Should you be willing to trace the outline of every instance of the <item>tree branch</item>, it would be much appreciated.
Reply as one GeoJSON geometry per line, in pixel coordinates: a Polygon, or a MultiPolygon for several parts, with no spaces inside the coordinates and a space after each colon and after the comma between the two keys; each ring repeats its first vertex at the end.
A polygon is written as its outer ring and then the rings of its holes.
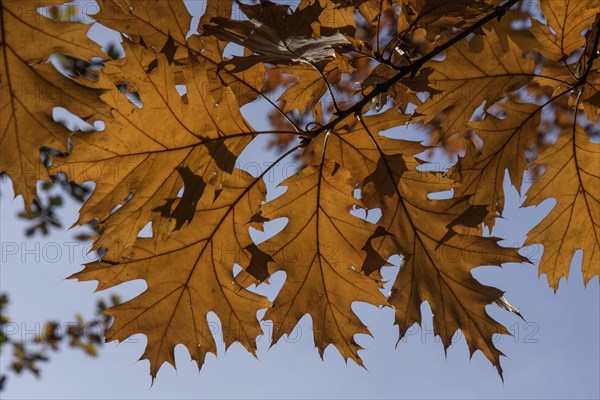
{"type": "Polygon", "coordinates": [[[387,92],[390,88],[404,77],[408,75],[414,76],[422,66],[433,58],[464,39],[489,22],[496,18],[500,19],[512,6],[516,4],[519,0],[509,0],[501,6],[497,6],[495,10],[449,40],[443,44],[437,46],[431,52],[410,64],[399,69],[397,74],[385,82],[377,85],[370,93],[366,95],[358,102],[349,108],[338,113],[336,118],[312,132],[314,138],[322,133],[332,129],[341,121],[350,115],[360,113],[364,107],[380,94],[387,92]]]}

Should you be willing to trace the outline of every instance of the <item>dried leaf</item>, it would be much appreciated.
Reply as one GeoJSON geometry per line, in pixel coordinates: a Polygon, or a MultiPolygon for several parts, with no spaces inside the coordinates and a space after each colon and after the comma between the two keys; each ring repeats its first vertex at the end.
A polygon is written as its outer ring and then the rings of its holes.
{"type": "Polygon", "coordinates": [[[563,60],[570,56],[576,49],[582,47],[585,42],[585,38],[580,34],[586,29],[590,27],[593,23],[597,13],[600,12],[600,2],[596,0],[543,0],[540,2],[542,12],[547,21],[547,25],[533,19],[533,25],[532,32],[541,43],[540,49],[544,55],[554,61],[558,61],[563,60]]]}
{"type": "Polygon", "coordinates": [[[557,290],[561,279],[568,276],[574,251],[583,249],[582,275],[585,283],[600,273],[600,264],[596,261],[600,250],[600,167],[598,161],[600,150],[600,145],[592,142],[580,126],[576,125],[572,130],[563,132],[556,143],[541,154],[535,163],[545,165],[546,169],[541,178],[537,180],[527,192],[526,206],[538,204],[544,199],[555,198],[556,204],[548,216],[529,233],[526,244],[540,243],[544,245],[544,252],[539,269],[539,275],[546,274],[550,286],[557,290]]]}
{"type": "Polygon", "coordinates": [[[414,323],[421,323],[421,304],[426,300],[434,313],[434,333],[440,336],[445,349],[449,347],[457,330],[461,330],[472,354],[479,349],[494,365],[502,375],[499,357],[503,354],[493,345],[493,334],[507,334],[506,329],[487,314],[485,307],[495,302],[503,295],[501,290],[480,284],[471,274],[472,269],[482,265],[499,265],[506,262],[524,262],[524,258],[519,256],[516,249],[505,249],[498,246],[496,238],[482,238],[476,228],[461,234],[460,229],[475,228],[480,225],[487,213],[469,204],[468,197],[448,200],[429,200],[427,196],[433,185],[424,180],[423,173],[409,170],[403,156],[383,154],[375,171],[366,179],[362,197],[368,207],[381,205],[383,218],[377,223],[394,237],[385,241],[379,251],[389,255],[400,252],[404,255],[404,261],[393,287],[389,300],[396,310],[396,321],[402,337],[414,323]]]}
{"type": "MultiPolygon", "coordinates": [[[[88,25],[77,23],[62,23],[54,21],[32,10],[24,8],[24,4],[17,2],[9,2],[1,6],[2,28],[0,42],[0,64],[1,102],[0,146],[3,150],[0,154],[0,172],[6,172],[12,177],[15,195],[23,195],[26,206],[30,206],[35,197],[37,180],[48,179],[48,173],[40,162],[40,149],[42,145],[65,152],[69,131],[63,126],[52,121],[52,111],[54,107],[63,107],[79,115],[88,115],[99,105],[94,102],[93,93],[73,83],[61,74],[47,61],[52,54],[59,53],[85,60],[102,54],[101,49],[87,38],[88,25]]],[[[47,1],[46,4],[60,3],[47,1]]]]}
{"type": "Polygon", "coordinates": [[[505,172],[508,170],[511,182],[515,187],[520,189],[524,174],[528,166],[525,157],[525,151],[530,140],[535,136],[540,120],[542,107],[534,104],[523,104],[509,102],[502,104],[504,118],[500,118],[488,113],[483,121],[473,121],[468,125],[483,141],[483,147],[481,153],[471,141],[468,145],[466,153],[450,171],[450,177],[461,183],[457,190],[457,196],[461,197],[469,195],[472,204],[489,205],[492,218],[496,216],[496,211],[501,211],[504,207],[503,185],[505,172]]]}
{"type": "Polygon", "coordinates": [[[471,272],[479,266],[528,261],[517,250],[500,247],[497,238],[482,237],[483,223],[490,225],[504,206],[503,177],[508,168],[513,185],[520,186],[529,162],[546,171],[531,187],[526,205],[557,197],[555,209],[531,233],[527,243],[543,243],[546,251],[539,270],[554,288],[567,273],[574,250],[583,249],[583,275],[586,282],[599,273],[600,203],[597,136],[600,18],[597,1],[565,0],[540,4],[546,25],[514,1],[369,0],[347,1],[303,0],[294,8],[264,0],[254,5],[237,3],[248,19],[232,20],[232,1],[208,0],[196,34],[187,5],[180,1],[137,2],[128,0],[102,0],[97,21],[123,34],[124,57],[110,61],[88,61],[99,52],[86,36],[88,27],[21,12],[18,2],[1,3],[2,171],[7,171],[29,206],[35,198],[35,180],[62,172],[78,183],[93,181],[96,188],[81,210],[79,224],[95,219],[99,228],[94,249],[106,248],[101,260],[86,265],[74,278],[98,281],[101,290],[134,280],[145,280],[148,290],[129,301],[105,310],[116,319],[106,338],[121,340],[140,332],[149,338],[143,358],[149,359],[153,378],[163,363],[174,363],[174,346],[184,343],[199,366],[217,349],[206,318],[210,311],[220,317],[226,349],[237,340],[254,355],[260,327],[256,312],[268,307],[264,318],[274,321],[274,343],[292,331],[303,315],[312,317],[315,342],[321,355],[333,344],[343,356],[362,365],[354,335],[370,333],[351,308],[354,302],[394,307],[401,336],[421,318],[421,304],[426,301],[434,313],[434,330],[446,349],[460,329],[472,354],[479,349],[502,374],[493,335],[509,333],[485,311],[492,304],[520,316],[499,289],[480,284],[471,272]],[[237,158],[257,134],[276,134],[285,139],[270,140],[281,150],[298,143],[256,177],[235,168],[237,158]],[[290,154],[302,159],[302,170],[283,182],[286,193],[266,203],[264,177],[290,154]],[[243,117],[241,108],[259,97],[270,107],[271,131],[255,131],[243,117]],[[87,122],[101,121],[105,127],[92,132],[71,132],[50,117],[54,107],[64,107],[87,122]],[[266,281],[276,271],[284,271],[287,279],[273,303],[245,288],[266,281]],[[288,219],[284,229],[259,245],[251,240],[248,229],[279,218],[288,219]],[[382,269],[391,255],[401,254],[402,264],[388,300],[380,293],[384,285],[382,269]],[[46,62],[52,54],[72,71],[67,78],[46,62]],[[224,58],[230,43],[245,47],[243,57],[224,58]],[[37,174],[40,146],[53,165],[37,174]],[[59,95],[32,99],[28,86],[59,95]],[[449,169],[434,164],[443,157],[457,164],[449,169]],[[382,215],[371,224],[374,209],[382,215]],[[151,237],[139,237],[145,226],[151,237]],[[335,107],[326,102],[334,95],[335,107]],[[243,269],[234,276],[235,264],[243,269]]]}
{"type": "Polygon", "coordinates": [[[475,36],[469,43],[461,42],[447,51],[445,60],[432,64],[431,69],[422,71],[416,78],[403,81],[410,88],[418,92],[424,83],[429,87],[432,94],[416,111],[424,122],[429,122],[442,112],[447,112],[441,125],[447,136],[463,131],[476,109],[484,103],[486,108],[503,98],[507,93],[522,86],[532,79],[535,65],[534,60],[522,57],[522,50],[509,40],[509,51],[504,51],[496,33],[489,32],[484,35],[475,36]]]}
{"type": "MultiPolygon", "coordinates": [[[[327,84],[332,85],[339,81],[342,73],[346,73],[351,72],[351,67],[343,59],[339,58],[332,61],[325,66],[322,74],[327,79],[327,83],[321,78],[321,73],[311,65],[282,66],[278,68],[281,73],[289,73],[295,75],[299,78],[296,83],[288,87],[278,100],[284,102],[282,109],[283,112],[288,112],[297,109],[300,113],[304,113],[307,109],[312,108],[314,104],[318,102],[327,91],[327,84]]],[[[331,101],[329,98],[324,101],[331,101]]]]}
{"type": "MultiPolygon", "coordinates": [[[[142,42],[144,45],[157,51],[163,48],[170,35],[178,47],[186,48],[186,37],[189,31],[192,18],[183,2],[173,1],[153,0],[143,3],[132,0],[99,0],[100,12],[93,17],[104,25],[120,32],[126,33],[132,37],[134,42],[138,43],[142,42]]],[[[187,54],[182,54],[184,60],[187,54]]]]}
{"type": "Polygon", "coordinates": [[[407,20],[416,27],[427,29],[427,36],[430,41],[434,40],[436,35],[455,28],[460,28],[471,25],[474,19],[486,14],[494,7],[491,1],[473,0],[446,1],[442,0],[404,0],[406,14],[407,20]]]}
{"type": "Polygon", "coordinates": [[[314,20],[323,10],[318,2],[289,14],[289,7],[268,2],[264,2],[259,6],[242,6],[242,9],[250,19],[246,21],[238,21],[217,17],[211,20],[212,25],[203,25],[203,34],[216,37],[222,40],[238,44],[247,48],[257,54],[246,57],[235,57],[231,60],[223,62],[222,66],[231,72],[242,72],[258,63],[285,64],[303,63],[321,67],[335,58],[335,48],[350,44],[342,34],[338,33],[328,36],[313,37],[311,25],[305,22],[314,20]]]}
{"type": "Polygon", "coordinates": [[[169,199],[174,199],[183,185],[187,191],[197,192],[222,170],[231,172],[237,157],[253,137],[253,131],[241,114],[234,95],[230,89],[224,88],[222,104],[216,104],[208,92],[209,80],[204,60],[190,59],[184,70],[187,91],[184,98],[175,90],[173,67],[168,64],[165,56],[131,43],[124,42],[127,59],[113,71],[113,75],[103,76],[107,87],[112,85],[113,89],[101,95],[101,100],[113,109],[106,123],[105,131],[89,134],[77,134],[72,137],[73,151],[67,158],[55,158],[51,173],[64,172],[74,181],[81,183],[91,179],[96,182],[95,191],[81,209],[78,225],[98,217],[103,233],[94,244],[95,248],[106,247],[111,256],[126,258],[141,229],[150,221],[158,227],[165,224],[162,220],[163,207],[169,199]],[[139,108],[113,86],[114,81],[127,83],[139,93],[143,106],[139,108]],[[179,172],[183,168],[198,176],[197,181],[183,181],[179,172]],[[157,57],[157,67],[149,71],[144,67],[157,57]],[[112,213],[112,208],[121,204],[121,208],[112,213]]]}
{"type": "Polygon", "coordinates": [[[176,344],[184,344],[195,362],[201,367],[207,353],[216,354],[216,347],[206,315],[212,311],[219,317],[226,348],[238,341],[253,355],[256,350],[256,337],[262,332],[256,316],[258,310],[269,307],[270,303],[263,297],[248,291],[238,284],[232,273],[233,263],[248,264],[250,259],[244,248],[251,244],[248,229],[251,216],[257,212],[265,190],[263,180],[236,169],[232,175],[226,175],[222,183],[223,191],[215,200],[214,186],[205,191],[196,209],[197,215],[187,229],[174,232],[167,237],[137,238],[131,254],[126,260],[104,257],[102,261],[92,263],[71,277],[83,281],[98,280],[98,291],[129,281],[143,278],[149,286],[144,293],[105,312],[116,319],[106,335],[107,340],[123,340],[141,331],[149,340],[142,358],[150,360],[150,370],[153,379],[164,362],[175,365],[174,352],[176,344]]]}
{"type": "Polygon", "coordinates": [[[328,345],[333,344],[345,359],[352,358],[357,364],[363,365],[357,353],[361,348],[354,339],[355,334],[369,334],[368,330],[353,312],[351,307],[353,302],[359,301],[377,305],[387,304],[375,280],[369,278],[359,271],[366,254],[362,249],[375,230],[375,226],[348,213],[357,202],[352,195],[353,187],[349,181],[350,173],[339,165],[326,159],[321,164],[309,166],[283,183],[288,188],[284,194],[263,206],[262,215],[271,220],[282,217],[290,218],[283,231],[259,246],[276,261],[276,270],[286,271],[286,281],[271,309],[267,311],[264,319],[274,321],[273,342],[277,342],[284,334],[290,334],[301,318],[307,313],[312,317],[314,340],[321,356],[328,345]]]}

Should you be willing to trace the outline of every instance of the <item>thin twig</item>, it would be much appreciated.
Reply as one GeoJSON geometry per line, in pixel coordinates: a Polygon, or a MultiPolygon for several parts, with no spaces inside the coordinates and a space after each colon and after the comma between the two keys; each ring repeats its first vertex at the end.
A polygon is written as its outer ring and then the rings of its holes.
{"type": "Polygon", "coordinates": [[[499,6],[492,12],[475,23],[467,29],[461,32],[443,44],[437,46],[430,52],[426,55],[415,61],[411,64],[398,69],[398,73],[383,83],[379,84],[367,95],[352,106],[338,113],[337,117],[313,132],[314,136],[332,129],[341,121],[350,115],[360,113],[364,107],[372,101],[378,95],[386,92],[395,84],[408,74],[414,76],[422,66],[433,58],[467,37],[472,33],[490,21],[496,18],[500,18],[513,6],[520,0],[510,0],[501,6],[499,6]]]}
{"type": "Polygon", "coordinates": [[[376,50],[379,58],[380,54],[380,42],[379,44],[380,38],[380,32],[381,18],[383,3],[384,0],[380,0],[379,5],[379,12],[377,17],[377,21],[376,42],[376,50]]]}

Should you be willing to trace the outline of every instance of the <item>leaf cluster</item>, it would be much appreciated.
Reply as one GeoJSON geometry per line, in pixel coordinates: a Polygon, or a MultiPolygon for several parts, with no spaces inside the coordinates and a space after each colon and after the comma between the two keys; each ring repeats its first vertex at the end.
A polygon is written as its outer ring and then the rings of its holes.
{"type": "Polygon", "coordinates": [[[433,312],[434,330],[447,349],[458,329],[464,334],[471,354],[479,350],[502,372],[493,334],[508,334],[506,328],[489,316],[485,308],[491,303],[518,314],[498,288],[483,285],[471,275],[477,266],[529,261],[515,248],[500,247],[498,238],[483,235],[505,208],[502,181],[507,170],[514,186],[520,190],[526,173],[534,180],[524,205],[536,205],[547,198],[556,197],[556,207],[531,233],[526,242],[545,245],[539,269],[554,289],[568,273],[574,251],[582,248],[584,282],[599,274],[600,205],[598,152],[600,3],[593,0],[540,1],[540,8],[518,1],[469,0],[453,2],[430,0],[302,0],[294,7],[263,0],[257,4],[209,0],[198,26],[191,26],[192,17],[183,2],[157,1],[151,8],[130,0],[100,0],[96,22],[122,33],[123,57],[107,56],[87,35],[89,24],[23,12],[19,2],[2,1],[1,73],[2,91],[2,172],[8,173],[28,208],[35,202],[37,180],[63,174],[77,185],[92,180],[96,187],[81,209],[78,224],[96,221],[99,229],[93,247],[104,254],[72,278],[98,281],[98,291],[143,278],[148,289],[133,299],[105,310],[115,320],[105,338],[119,341],[139,332],[148,337],[144,358],[149,360],[153,378],[164,363],[174,364],[174,346],[184,344],[199,367],[217,349],[206,318],[210,311],[219,316],[226,348],[237,341],[254,355],[260,327],[256,312],[267,309],[264,319],[274,321],[273,342],[290,333],[304,315],[312,317],[315,344],[321,354],[331,344],[346,358],[362,365],[354,335],[369,331],[351,309],[355,301],[394,308],[401,336],[421,318],[421,304],[427,301],[433,312]],[[283,152],[272,165],[254,176],[237,165],[241,153],[259,136],[268,136],[283,152]],[[301,169],[281,183],[286,191],[278,197],[268,196],[264,179],[275,165],[291,156],[301,161],[301,169]],[[271,130],[255,130],[244,116],[243,107],[257,100],[270,107],[271,130]],[[287,278],[273,303],[250,288],[282,270],[287,278]],[[388,296],[384,296],[381,270],[395,253],[402,255],[402,265],[388,296]],[[260,244],[251,238],[250,229],[284,218],[288,221],[281,231],[260,244]],[[77,132],[51,114],[59,106],[89,125],[77,132]],[[407,124],[423,133],[418,141],[408,140],[399,133],[407,124]],[[454,161],[448,168],[432,168],[428,162],[438,155],[454,161]],[[49,62],[57,54],[70,63],[71,74],[49,62]],[[40,145],[51,158],[47,166],[39,163],[40,145]],[[225,55],[233,43],[244,50],[231,58],[225,55]],[[152,237],[140,237],[140,231],[151,222],[152,237]],[[360,217],[379,209],[380,219],[360,217]],[[27,86],[43,94],[31,99],[27,86]],[[232,18],[234,6],[244,17],[232,18]]]}

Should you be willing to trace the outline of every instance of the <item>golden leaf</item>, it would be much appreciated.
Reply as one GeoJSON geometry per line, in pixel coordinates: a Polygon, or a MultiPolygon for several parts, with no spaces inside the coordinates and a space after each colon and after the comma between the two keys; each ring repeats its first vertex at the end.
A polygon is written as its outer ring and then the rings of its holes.
{"type": "Polygon", "coordinates": [[[81,281],[98,280],[98,290],[103,290],[131,280],[144,279],[148,288],[140,296],[105,311],[116,319],[106,334],[107,340],[124,340],[137,332],[146,335],[148,342],[142,358],[150,360],[150,370],[153,379],[164,362],[174,365],[174,349],[177,344],[184,344],[195,362],[201,367],[207,353],[216,353],[216,347],[206,315],[212,311],[219,317],[226,348],[237,341],[254,355],[256,348],[255,338],[262,332],[256,316],[257,311],[271,305],[265,298],[248,291],[238,284],[232,273],[233,263],[248,265],[250,258],[243,248],[252,243],[248,231],[251,216],[256,213],[266,190],[261,177],[255,178],[240,170],[235,170],[233,174],[224,176],[221,192],[217,193],[214,185],[204,192],[195,210],[197,215],[186,229],[175,231],[166,237],[138,238],[129,257],[125,260],[105,256],[102,260],[86,265],[82,271],[70,276],[81,281]]]}
{"type": "Polygon", "coordinates": [[[240,72],[262,62],[274,64],[295,64],[302,63],[312,65],[316,68],[321,68],[336,57],[336,49],[349,44],[348,40],[339,32],[326,36],[313,37],[310,22],[317,19],[323,10],[322,6],[317,2],[297,10],[290,14],[290,9],[288,5],[279,5],[267,1],[260,5],[243,5],[241,8],[250,20],[239,21],[217,16],[211,20],[211,24],[202,25],[203,34],[241,45],[256,54],[245,57],[235,57],[222,63],[222,67],[231,72],[240,72]]]}
{"type": "MultiPolygon", "coordinates": [[[[390,255],[399,253],[404,256],[404,263],[396,280],[389,300],[396,310],[396,321],[402,334],[415,323],[421,323],[421,302],[428,301],[434,313],[434,332],[440,336],[446,348],[450,345],[453,336],[457,330],[462,330],[472,353],[479,349],[501,371],[499,358],[502,353],[493,345],[492,338],[495,333],[506,334],[506,329],[487,315],[485,307],[499,300],[503,294],[500,290],[480,284],[471,274],[472,269],[482,265],[498,265],[508,262],[522,262],[527,260],[516,253],[518,249],[506,249],[499,246],[496,238],[482,238],[480,226],[488,214],[485,206],[471,205],[468,196],[445,200],[429,200],[428,193],[449,190],[454,183],[436,174],[417,170],[419,163],[412,156],[425,148],[417,143],[391,139],[370,132],[384,130],[394,125],[391,117],[398,111],[391,109],[382,114],[364,117],[364,123],[347,133],[332,132],[326,143],[327,153],[354,169],[353,178],[362,184],[362,200],[367,208],[381,208],[383,217],[376,223],[385,231],[371,234],[369,244],[364,247],[384,257],[378,260],[365,258],[376,265],[363,264],[362,271],[378,279],[380,275],[376,271],[390,255]]],[[[317,143],[314,147],[315,158],[323,147],[317,143]]],[[[402,119],[395,117],[396,123],[402,119]]]]}
{"type": "Polygon", "coordinates": [[[359,271],[366,254],[362,248],[375,230],[375,226],[348,213],[359,202],[352,196],[353,188],[349,181],[350,173],[338,164],[326,159],[321,164],[309,166],[282,183],[287,186],[287,191],[276,199],[265,204],[262,209],[262,216],[271,220],[284,217],[290,220],[281,232],[261,245],[262,249],[273,258],[276,264],[275,270],[286,271],[286,280],[273,305],[267,312],[264,319],[274,321],[273,341],[277,342],[284,334],[290,334],[301,318],[307,313],[311,316],[315,343],[321,355],[329,344],[333,344],[345,359],[352,358],[357,364],[363,365],[357,353],[361,348],[354,340],[354,334],[370,334],[367,329],[353,312],[351,307],[353,302],[358,301],[382,306],[387,303],[376,282],[359,271]]]}
{"type": "MultiPolygon", "coordinates": [[[[126,33],[132,37],[134,42],[138,43],[142,40],[146,47],[159,51],[166,43],[170,35],[173,39],[175,44],[183,48],[187,47],[186,37],[189,31],[192,18],[183,2],[175,1],[153,0],[142,3],[132,0],[99,0],[100,12],[93,17],[104,25],[120,32],[126,33]]],[[[210,0],[209,4],[214,3],[210,0]]]]}
{"type": "MultiPolygon", "coordinates": [[[[292,74],[298,77],[297,82],[288,87],[278,100],[284,102],[282,109],[283,112],[288,112],[297,109],[300,113],[304,113],[307,108],[311,108],[327,92],[327,84],[321,77],[321,73],[312,66],[308,65],[293,65],[291,66],[281,66],[278,72],[292,74]]],[[[342,58],[337,58],[326,65],[322,73],[329,85],[333,85],[339,81],[342,73],[348,73],[352,70],[349,64],[342,58]]]]}
{"type": "MultiPolygon", "coordinates": [[[[23,195],[27,208],[35,197],[36,181],[49,178],[47,172],[40,162],[40,146],[45,146],[65,152],[69,130],[52,120],[53,107],[62,107],[79,115],[88,115],[99,105],[94,103],[94,95],[85,88],[79,86],[60,74],[48,61],[50,56],[57,53],[86,60],[102,54],[100,48],[88,39],[86,34],[90,26],[79,23],[61,23],[48,18],[21,2],[8,2],[0,8],[2,27],[0,42],[0,82],[1,86],[0,143],[0,172],[7,172],[13,179],[15,195],[23,195]]],[[[48,5],[59,2],[47,1],[48,5]]]]}
{"type": "Polygon", "coordinates": [[[461,42],[447,50],[445,60],[433,63],[431,68],[424,70],[413,79],[403,80],[408,87],[418,91],[424,83],[428,85],[432,94],[421,106],[417,107],[416,112],[424,122],[431,122],[440,112],[447,111],[441,126],[447,136],[463,131],[477,108],[485,102],[486,108],[503,98],[507,93],[522,86],[532,79],[535,65],[534,60],[522,57],[522,50],[509,40],[509,49],[504,51],[501,43],[495,33],[488,32],[484,35],[477,35],[469,42],[461,42]]]}
{"type": "Polygon", "coordinates": [[[568,276],[573,255],[578,248],[583,250],[582,274],[585,283],[600,273],[600,265],[597,260],[600,249],[600,166],[598,162],[600,155],[600,145],[592,142],[580,126],[576,125],[572,130],[563,132],[556,143],[542,153],[535,162],[546,166],[543,176],[535,182],[528,191],[525,206],[538,204],[543,200],[551,197],[556,199],[556,204],[548,216],[529,233],[526,244],[540,243],[544,245],[544,252],[539,268],[539,275],[546,274],[550,286],[557,290],[561,279],[568,276]]]}
{"type": "Polygon", "coordinates": [[[540,2],[542,12],[547,21],[547,25],[533,19],[532,32],[541,43],[540,49],[544,55],[555,61],[565,60],[577,49],[581,47],[585,42],[585,38],[580,34],[592,25],[597,14],[600,10],[600,2],[596,0],[543,0],[540,2]],[[554,34],[550,29],[554,30],[554,34]]]}
{"type": "Polygon", "coordinates": [[[395,309],[396,321],[402,337],[413,324],[421,322],[421,304],[426,300],[434,313],[434,332],[441,337],[444,348],[448,348],[456,331],[461,330],[472,354],[479,349],[495,366],[502,375],[499,357],[503,354],[493,345],[493,334],[507,334],[506,329],[487,314],[484,307],[499,300],[504,293],[498,289],[482,285],[471,274],[472,269],[482,265],[497,265],[508,262],[521,262],[526,260],[517,254],[517,249],[500,248],[495,238],[481,238],[479,227],[487,214],[484,207],[470,205],[467,197],[445,200],[429,200],[428,195],[433,186],[423,172],[410,170],[402,155],[382,155],[376,170],[364,181],[363,196],[365,204],[369,207],[381,206],[383,215],[378,224],[393,236],[387,236],[378,251],[384,254],[402,253],[404,260],[388,300],[395,309]]]}
{"type": "Polygon", "coordinates": [[[468,142],[466,153],[450,171],[450,177],[461,183],[456,192],[458,197],[469,196],[471,204],[488,205],[493,219],[497,211],[503,210],[504,206],[503,186],[505,171],[508,170],[512,185],[520,189],[524,174],[528,167],[524,153],[530,140],[536,133],[540,120],[540,113],[543,107],[533,104],[507,102],[500,104],[505,114],[504,119],[487,113],[485,120],[469,122],[469,126],[483,141],[483,147],[480,153],[472,142],[468,142]]]}
{"type": "Polygon", "coordinates": [[[103,256],[72,277],[99,281],[99,291],[133,280],[145,280],[148,289],[140,295],[105,312],[115,318],[106,338],[120,340],[140,332],[149,338],[143,358],[149,359],[153,378],[164,363],[174,364],[174,346],[184,343],[199,366],[217,349],[206,315],[214,311],[221,321],[226,348],[237,341],[254,354],[260,327],[256,312],[268,307],[264,318],[274,322],[273,342],[290,333],[305,314],[312,318],[315,343],[321,355],[333,344],[345,358],[362,365],[354,335],[370,333],[352,309],[354,301],[395,308],[395,320],[402,336],[413,324],[422,322],[421,307],[426,301],[433,312],[434,330],[446,349],[460,330],[472,354],[479,349],[502,374],[493,335],[509,333],[485,311],[490,303],[520,315],[498,289],[481,284],[471,273],[476,267],[528,261],[514,249],[504,248],[481,232],[505,206],[502,185],[507,168],[513,184],[520,187],[528,161],[547,171],[530,187],[528,205],[556,196],[557,204],[548,217],[531,232],[528,243],[542,243],[546,248],[540,271],[556,289],[576,249],[584,250],[583,275],[586,282],[598,273],[600,226],[598,144],[592,138],[600,104],[597,93],[600,26],[597,1],[564,0],[540,4],[548,24],[532,19],[533,27],[520,22],[531,16],[517,2],[412,0],[302,1],[294,8],[264,0],[255,5],[237,4],[248,19],[232,19],[232,1],[209,0],[196,32],[186,3],[171,1],[102,0],[97,21],[123,34],[124,59],[95,61],[94,79],[63,76],[46,61],[54,53],[76,64],[99,54],[88,38],[86,25],[62,23],[21,11],[19,2],[1,3],[2,171],[8,172],[29,205],[35,193],[35,179],[63,172],[77,183],[93,181],[96,189],[81,209],[78,224],[97,218],[100,230],[93,247],[103,256]],[[276,143],[281,150],[294,139],[300,142],[255,178],[236,168],[236,159],[258,134],[277,134],[287,138],[276,143]],[[282,183],[286,193],[266,203],[265,174],[300,148],[304,167],[282,183]],[[260,97],[274,110],[273,131],[254,131],[240,109],[260,97]],[[63,107],[85,121],[105,123],[95,132],[71,132],[50,117],[54,107],[63,107]],[[286,281],[272,304],[246,287],[265,281],[276,271],[285,271],[286,281]],[[286,217],[286,227],[259,245],[251,240],[248,228],[286,217]],[[391,255],[400,254],[403,262],[388,299],[380,291],[384,285],[382,269],[391,255]],[[39,146],[51,147],[52,165],[32,179],[27,174],[38,166],[39,146]],[[41,92],[55,91],[59,97],[32,99],[28,84],[41,92]],[[244,46],[244,56],[224,57],[229,44],[244,46]],[[450,169],[434,167],[440,155],[457,164],[450,169]],[[570,122],[582,108],[591,124],[570,122]],[[554,146],[549,140],[556,132],[563,132],[554,146]],[[150,222],[151,237],[139,237],[150,222]],[[371,224],[372,212],[382,213],[378,221],[371,224]],[[334,107],[323,106],[331,93],[334,107]],[[267,96],[280,93],[280,104],[267,96]],[[243,269],[234,276],[235,263],[243,269]],[[513,14],[499,21],[512,8],[513,14]]]}
{"type": "MultiPolygon", "coordinates": [[[[94,192],[81,209],[78,224],[97,218],[103,231],[94,248],[107,247],[110,256],[126,258],[140,230],[150,221],[159,226],[165,223],[160,221],[171,209],[165,209],[168,200],[176,198],[180,189],[193,182],[183,182],[179,170],[187,168],[201,179],[196,184],[206,185],[221,170],[231,172],[237,157],[253,136],[253,130],[242,116],[232,91],[224,89],[222,102],[217,105],[210,94],[208,78],[204,60],[191,57],[184,70],[187,90],[184,97],[178,93],[173,80],[175,67],[169,65],[164,55],[124,41],[127,58],[118,68],[108,69],[113,75],[102,76],[106,86],[113,89],[104,93],[99,97],[112,109],[103,132],[77,134],[72,137],[73,151],[65,158],[55,158],[51,173],[64,172],[71,179],[80,183],[90,180],[97,182],[94,192]],[[125,82],[136,90],[143,104],[140,109],[114,87],[114,82],[125,82]],[[157,58],[156,68],[148,67],[157,58]],[[123,205],[117,211],[111,212],[116,205],[123,205]]],[[[187,186],[185,190],[201,190],[202,186],[193,189],[187,186]]]]}
{"type": "Polygon", "coordinates": [[[427,29],[427,36],[430,41],[434,40],[436,35],[443,33],[448,33],[453,29],[459,28],[472,24],[472,21],[483,15],[487,14],[493,7],[492,1],[472,0],[459,0],[455,1],[435,0],[403,0],[404,6],[403,10],[409,22],[415,26],[427,29]]]}

